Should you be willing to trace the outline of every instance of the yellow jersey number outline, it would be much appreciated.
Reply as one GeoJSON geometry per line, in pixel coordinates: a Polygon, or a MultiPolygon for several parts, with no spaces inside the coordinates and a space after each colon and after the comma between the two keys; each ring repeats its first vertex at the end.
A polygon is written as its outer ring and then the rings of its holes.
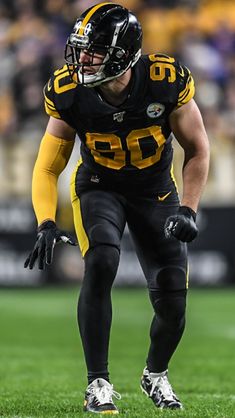
{"type": "MultiPolygon", "coordinates": [[[[162,133],[161,126],[151,126],[143,129],[132,130],[125,139],[126,141],[127,148],[130,152],[130,161],[132,165],[139,169],[146,168],[156,163],[160,160],[161,156],[166,140],[162,133]],[[141,139],[151,136],[156,141],[156,149],[154,154],[148,157],[143,158],[140,145],[141,139]]],[[[121,138],[114,134],[86,133],[86,145],[90,150],[96,162],[108,168],[119,170],[126,165],[126,152],[122,146],[121,138]],[[98,149],[97,142],[105,143],[109,145],[109,149],[98,149]],[[114,159],[110,158],[108,154],[114,153],[114,159]],[[105,155],[107,152],[107,158],[105,155]]],[[[150,66],[150,78],[155,81],[162,81],[166,76],[169,82],[174,82],[176,78],[175,68],[172,64],[175,60],[169,57],[160,57],[150,54],[149,59],[155,63],[150,66]],[[170,73],[169,77],[166,74],[166,68],[170,73]],[[156,73],[156,69],[158,69],[158,73],[156,73]]],[[[69,73],[66,64],[62,69],[55,71],[54,89],[57,94],[59,94],[76,87],[76,83],[72,82],[66,85],[60,86],[59,81],[70,74],[69,73]]]]}
{"type": "Polygon", "coordinates": [[[60,86],[60,80],[70,75],[67,65],[65,65],[60,69],[55,71],[54,73],[55,77],[54,82],[54,89],[57,94],[59,94],[74,88],[76,88],[77,84],[74,82],[60,86]]]}
{"type": "Polygon", "coordinates": [[[150,61],[154,62],[155,63],[150,66],[150,76],[151,80],[156,81],[162,81],[166,77],[169,83],[173,83],[176,79],[176,71],[174,65],[172,65],[175,61],[176,60],[172,57],[164,57],[153,54],[149,56],[150,61]],[[166,74],[166,70],[168,70],[169,74],[169,75],[166,74]]]}
{"type": "MultiPolygon", "coordinates": [[[[152,126],[145,128],[131,131],[125,139],[127,148],[130,152],[130,161],[132,165],[139,169],[146,168],[156,163],[160,160],[161,156],[166,140],[162,133],[160,126],[152,126]],[[140,145],[141,139],[151,136],[156,141],[156,149],[154,154],[148,157],[143,158],[140,145]]],[[[86,133],[86,144],[97,163],[106,167],[109,168],[118,170],[122,168],[126,165],[126,152],[122,146],[121,138],[114,134],[86,133]],[[102,142],[109,145],[109,149],[105,150],[97,145],[98,142],[102,142]],[[108,154],[111,152],[115,154],[113,159],[105,156],[106,152],[108,154]]]]}

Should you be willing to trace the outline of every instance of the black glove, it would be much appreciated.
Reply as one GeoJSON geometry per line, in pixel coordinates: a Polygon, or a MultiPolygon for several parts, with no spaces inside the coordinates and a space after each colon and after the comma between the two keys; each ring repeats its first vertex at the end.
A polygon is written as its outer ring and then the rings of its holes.
{"type": "Polygon", "coordinates": [[[166,221],[164,226],[164,230],[166,238],[170,238],[172,236],[183,242],[190,242],[194,240],[198,234],[198,229],[195,222],[196,220],[196,213],[190,208],[186,206],[180,206],[177,214],[168,217],[166,221]]]}
{"type": "Polygon", "coordinates": [[[53,252],[55,244],[60,241],[67,243],[71,245],[77,245],[73,238],[68,235],[67,233],[62,231],[57,228],[55,222],[51,221],[44,221],[38,228],[37,239],[34,247],[27,258],[24,264],[25,268],[29,267],[29,269],[33,269],[36,261],[38,258],[38,268],[41,270],[45,269],[46,264],[51,264],[53,257],[53,252]]]}

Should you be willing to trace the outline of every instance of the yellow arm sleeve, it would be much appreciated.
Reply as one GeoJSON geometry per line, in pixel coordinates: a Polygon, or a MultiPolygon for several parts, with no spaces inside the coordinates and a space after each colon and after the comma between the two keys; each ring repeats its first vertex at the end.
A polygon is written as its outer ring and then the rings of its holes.
{"type": "Polygon", "coordinates": [[[47,219],[55,220],[58,194],[57,189],[57,182],[59,176],[67,164],[73,148],[74,142],[73,140],[69,141],[54,136],[46,132],[41,142],[37,159],[33,170],[32,191],[32,200],[34,209],[38,224],[40,224],[47,219]]]}

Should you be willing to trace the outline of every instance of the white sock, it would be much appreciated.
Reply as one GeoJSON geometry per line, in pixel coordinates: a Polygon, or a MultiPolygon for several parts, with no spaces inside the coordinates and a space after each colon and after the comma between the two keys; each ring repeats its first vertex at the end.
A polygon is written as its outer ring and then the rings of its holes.
{"type": "Polygon", "coordinates": [[[160,373],[149,372],[150,376],[150,377],[155,378],[162,377],[166,375],[168,371],[168,369],[166,369],[166,370],[160,373]]]}

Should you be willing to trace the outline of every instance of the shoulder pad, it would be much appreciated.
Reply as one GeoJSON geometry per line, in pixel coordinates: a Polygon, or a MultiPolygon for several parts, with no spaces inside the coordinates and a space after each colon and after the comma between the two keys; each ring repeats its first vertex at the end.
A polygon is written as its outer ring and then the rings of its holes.
{"type": "Polygon", "coordinates": [[[60,69],[56,70],[44,88],[45,106],[46,113],[50,116],[57,118],[61,118],[60,113],[61,110],[65,110],[71,106],[73,102],[74,97],[74,93],[77,86],[77,84],[71,81],[67,65],[66,65],[60,69]]]}

